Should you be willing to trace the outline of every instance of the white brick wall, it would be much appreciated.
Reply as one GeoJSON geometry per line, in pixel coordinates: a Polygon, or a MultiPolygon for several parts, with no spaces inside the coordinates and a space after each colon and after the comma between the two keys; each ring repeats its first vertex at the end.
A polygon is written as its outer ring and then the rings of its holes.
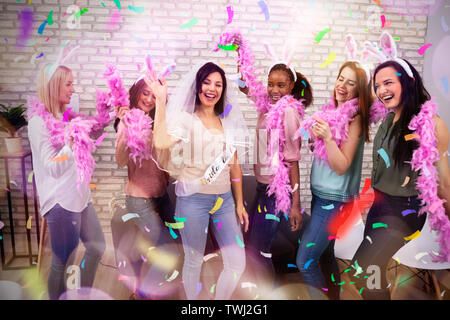
{"type": "MultiPolygon", "coordinates": [[[[209,0],[121,1],[121,18],[115,26],[108,30],[109,17],[116,8],[114,2],[109,0],[32,0],[30,5],[27,0],[2,0],[0,6],[0,103],[22,103],[29,93],[35,91],[35,78],[41,64],[55,59],[63,43],[68,40],[82,47],[71,65],[75,78],[75,89],[80,94],[81,112],[93,112],[95,104],[95,87],[106,90],[106,84],[101,75],[107,61],[116,63],[128,88],[139,75],[138,68],[144,66],[144,56],[149,53],[163,65],[173,58],[178,66],[168,80],[170,94],[181,76],[199,59],[214,58],[224,65],[227,73],[236,73],[235,53],[222,51],[214,53],[210,50],[227,24],[227,5],[233,6],[234,17],[231,27],[240,27],[251,44],[255,54],[257,65],[267,68],[271,63],[264,53],[262,42],[268,40],[280,55],[282,46],[289,39],[298,39],[298,46],[293,59],[295,68],[307,76],[314,90],[314,106],[307,111],[310,115],[328,100],[339,67],[346,57],[342,40],[346,33],[351,32],[359,44],[366,40],[377,42],[381,33],[380,13],[393,23],[388,29],[394,37],[399,37],[398,45],[401,55],[422,71],[423,57],[416,52],[424,43],[427,21],[427,16],[413,17],[401,16],[394,12],[385,11],[370,0],[344,1],[266,0],[271,18],[266,22],[256,0],[209,0]],[[35,19],[30,45],[19,49],[15,47],[18,24],[17,12],[25,7],[33,9],[35,19]],[[71,14],[63,16],[69,6],[77,3],[90,11],[81,16],[80,29],[69,29],[67,24],[71,14]],[[46,25],[42,36],[37,33],[40,24],[45,21],[50,10],[54,10],[53,17],[54,25],[46,25]],[[332,29],[319,44],[313,44],[316,33],[328,27],[332,29]],[[332,50],[338,55],[334,61],[324,69],[319,68],[332,50]],[[195,17],[199,21],[194,27],[182,30],[178,28],[195,17]],[[128,5],[145,7],[144,13],[137,13],[130,10],[128,5]],[[42,51],[45,55],[39,59],[35,59],[42,51]]],[[[109,228],[109,216],[108,201],[114,196],[122,192],[126,178],[126,169],[119,169],[114,160],[114,131],[110,125],[107,129],[108,135],[95,154],[97,165],[92,183],[100,187],[92,192],[95,206],[105,228],[109,228]]],[[[310,207],[309,174],[311,163],[310,152],[303,148],[300,174],[302,206],[310,207]]],[[[229,88],[237,94],[249,126],[254,127],[256,123],[256,111],[246,98],[238,92],[236,84],[232,83],[229,88]]],[[[372,144],[366,144],[361,184],[370,176],[372,144]]],[[[3,188],[5,176],[0,176],[0,211],[6,212],[6,201],[3,188]]],[[[244,167],[244,173],[251,173],[252,167],[248,165],[244,167]]],[[[24,129],[22,136],[27,136],[24,129]]]]}

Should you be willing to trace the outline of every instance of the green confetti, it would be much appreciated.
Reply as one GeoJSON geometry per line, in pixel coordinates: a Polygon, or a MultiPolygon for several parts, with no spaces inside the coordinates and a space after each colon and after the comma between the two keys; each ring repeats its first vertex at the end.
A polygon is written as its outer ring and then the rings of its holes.
{"type": "Polygon", "coordinates": [[[321,31],[316,35],[315,39],[314,39],[316,43],[319,43],[325,35],[327,33],[332,30],[329,28],[327,28],[321,31]]]}
{"type": "Polygon", "coordinates": [[[307,248],[315,245],[315,243],[308,243],[306,246],[307,248]]]}
{"type": "Polygon", "coordinates": [[[336,285],[341,285],[345,284],[345,281],[343,281],[339,283],[336,285]]]}
{"type": "Polygon", "coordinates": [[[185,24],[178,27],[181,29],[187,29],[192,27],[198,23],[198,19],[194,17],[194,18],[185,24]]]}
{"type": "Polygon", "coordinates": [[[222,45],[218,44],[218,47],[224,50],[229,51],[234,51],[238,49],[240,47],[237,45],[222,45]]]}
{"type": "Polygon", "coordinates": [[[213,284],[213,285],[210,290],[210,293],[213,293],[216,285],[217,284],[213,284]]]}
{"type": "Polygon", "coordinates": [[[361,291],[360,289],[359,294],[361,294],[364,288],[361,288],[361,291]]]}
{"type": "Polygon", "coordinates": [[[52,25],[53,23],[53,16],[52,18],[54,10],[51,10],[48,15],[47,22],[48,20],[48,25],[52,25]]]}
{"type": "Polygon", "coordinates": [[[344,273],[352,270],[350,269],[352,268],[349,268],[345,270],[344,273]]]}
{"type": "Polygon", "coordinates": [[[373,229],[380,228],[378,227],[383,227],[387,228],[388,227],[387,224],[381,223],[374,223],[372,226],[373,229]]]}
{"type": "Polygon", "coordinates": [[[89,9],[85,8],[81,10],[74,14],[75,18],[80,18],[80,16],[89,11],[87,10],[89,9]]]}
{"type": "Polygon", "coordinates": [[[332,282],[335,282],[334,276],[332,272],[331,277],[332,282]]]}
{"type": "Polygon", "coordinates": [[[184,222],[172,223],[165,222],[165,224],[168,228],[169,226],[172,227],[174,229],[180,229],[184,228],[184,222]]]}
{"type": "Polygon", "coordinates": [[[120,0],[114,0],[114,2],[118,8],[119,12],[121,9],[121,5],[120,0]]]}

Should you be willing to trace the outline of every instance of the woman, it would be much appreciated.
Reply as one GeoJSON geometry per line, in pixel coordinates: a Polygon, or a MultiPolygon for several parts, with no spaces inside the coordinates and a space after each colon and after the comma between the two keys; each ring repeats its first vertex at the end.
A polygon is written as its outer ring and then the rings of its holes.
{"type": "MultiPolygon", "coordinates": [[[[364,299],[390,299],[389,287],[386,277],[387,266],[394,253],[400,249],[408,239],[404,239],[422,229],[427,215],[422,213],[428,211],[431,227],[442,231],[449,228],[450,174],[447,151],[449,140],[448,128],[442,120],[435,115],[435,108],[418,72],[408,61],[394,57],[376,67],[374,74],[374,90],[378,98],[391,111],[380,126],[374,139],[373,154],[372,186],[375,192],[375,200],[367,216],[363,240],[353,258],[352,264],[356,270],[355,280],[364,299]],[[372,280],[366,278],[376,276],[378,279],[369,285],[372,280]],[[414,139],[407,137],[412,134],[418,135],[414,139]],[[442,206],[442,200],[446,201],[442,206]],[[373,273],[377,268],[378,272],[373,273]]],[[[448,254],[441,254],[441,259],[448,261],[449,238],[441,233],[440,239],[441,251],[448,254]]]]}
{"type": "Polygon", "coordinates": [[[156,97],[156,107],[154,137],[155,146],[159,149],[166,149],[176,145],[183,146],[181,164],[173,148],[171,154],[171,163],[178,162],[179,174],[175,168],[171,172],[178,179],[175,188],[177,198],[175,218],[184,224],[180,230],[185,257],[182,276],[187,299],[195,299],[198,293],[198,286],[205,248],[207,227],[210,221],[216,221],[216,225],[212,230],[221,250],[224,266],[215,287],[216,299],[226,299],[230,298],[245,267],[245,254],[241,231],[237,221],[236,214],[245,231],[248,229],[248,216],[244,209],[242,194],[242,174],[235,148],[236,144],[244,144],[247,135],[244,120],[237,104],[231,104],[227,92],[227,84],[224,71],[214,63],[208,62],[197,66],[187,75],[177,87],[166,110],[166,85],[164,80],[152,79],[151,88],[156,97]]]}
{"type": "MultiPolygon", "coordinates": [[[[133,84],[129,91],[130,97],[130,107],[120,107],[114,127],[117,128],[116,151],[115,155],[117,164],[121,167],[128,166],[128,181],[125,187],[126,201],[126,208],[128,213],[136,213],[140,216],[133,220],[145,236],[146,242],[144,248],[137,248],[144,260],[149,247],[154,247],[164,253],[178,258],[179,254],[174,238],[170,235],[165,223],[174,223],[174,208],[166,191],[168,186],[168,174],[158,168],[158,156],[162,153],[157,153],[153,146],[153,135],[151,131],[151,123],[154,118],[155,110],[155,96],[142,77],[133,84]],[[141,136],[142,145],[146,150],[141,153],[147,153],[148,157],[134,157],[133,145],[141,136]],[[147,123],[147,128],[138,127],[140,123],[147,123]]],[[[164,278],[168,274],[173,273],[175,265],[165,265],[159,263],[151,256],[151,265],[143,280],[134,279],[132,286],[137,289],[135,293],[138,298],[161,298],[168,293],[167,289],[168,285],[164,278]],[[164,287],[159,285],[165,283],[164,287]]]]}
{"type": "Polygon", "coordinates": [[[364,142],[369,140],[369,108],[372,102],[365,70],[357,62],[347,61],[340,68],[335,84],[332,100],[309,119],[305,120],[301,127],[307,132],[312,133],[314,157],[310,176],[312,197],[311,210],[311,219],[303,234],[297,256],[297,265],[307,286],[311,299],[320,299],[324,296],[320,291],[327,291],[330,298],[337,299],[339,294],[337,286],[328,286],[322,272],[323,270],[328,280],[332,271],[335,279],[339,279],[339,269],[334,254],[334,234],[329,234],[328,225],[336,215],[343,204],[352,200],[359,192],[364,146],[364,142]],[[319,269],[319,259],[325,268],[319,269]]]}
{"type": "Polygon", "coordinates": [[[105,249],[105,242],[102,230],[92,202],[89,185],[94,163],[89,149],[83,151],[83,146],[93,146],[94,142],[89,135],[93,127],[97,125],[97,121],[74,119],[72,112],[66,119],[66,110],[72,95],[75,91],[73,86],[74,80],[71,70],[65,66],[56,64],[48,65],[41,69],[37,83],[38,93],[38,100],[30,101],[28,113],[29,122],[28,127],[28,135],[33,156],[33,165],[40,205],[41,215],[46,219],[49,228],[52,254],[51,268],[48,280],[48,293],[50,299],[58,299],[65,290],[65,268],[69,261],[70,256],[74,257],[74,253],[81,238],[86,249],[81,265],[81,287],[92,287],[98,265],[105,249]],[[86,173],[86,167],[92,169],[86,173]]]}
{"type": "Polygon", "coordinates": [[[289,66],[289,54],[285,55],[283,63],[279,59],[269,68],[267,88],[257,81],[253,63],[254,59],[248,44],[239,32],[224,33],[219,41],[221,45],[232,43],[238,46],[238,73],[242,74],[245,85],[239,85],[240,91],[247,95],[254,102],[258,112],[256,131],[257,160],[254,164],[254,170],[257,183],[256,195],[250,210],[251,226],[249,241],[251,250],[251,257],[253,270],[260,293],[265,296],[269,294],[272,289],[275,273],[272,261],[272,244],[279,229],[281,219],[290,219],[291,232],[297,232],[301,228],[302,217],[300,213],[299,178],[299,167],[301,140],[294,139],[294,135],[299,127],[304,114],[304,109],[312,103],[312,89],[306,77],[289,66]]]}

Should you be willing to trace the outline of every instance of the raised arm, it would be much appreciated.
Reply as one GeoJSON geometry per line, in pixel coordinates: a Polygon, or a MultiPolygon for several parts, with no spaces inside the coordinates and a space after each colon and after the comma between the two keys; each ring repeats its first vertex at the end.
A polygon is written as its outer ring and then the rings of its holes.
{"type": "Polygon", "coordinates": [[[447,200],[443,205],[445,209],[446,215],[450,218],[450,169],[448,163],[449,133],[448,128],[443,120],[437,117],[436,119],[435,131],[437,143],[437,147],[439,154],[439,160],[435,163],[437,170],[439,179],[438,183],[438,195],[440,199],[447,200]]]}

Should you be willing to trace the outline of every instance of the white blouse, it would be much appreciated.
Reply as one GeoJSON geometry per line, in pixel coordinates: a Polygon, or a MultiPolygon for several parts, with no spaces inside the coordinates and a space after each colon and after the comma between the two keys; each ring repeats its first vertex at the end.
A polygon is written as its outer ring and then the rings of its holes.
{"type": "Polygon", "coordinates": [[[82,182],[78,189],[76,184],[77,178],[77,172],[76,165],[71,148],[67,145],[58,150],[53,147],[50,141],[50,136],[42,118],[38,116],[34,116],[29,120],[28,127],[28,136],[30,143],[32,153],[34,173],[40,206],[40,213],[43,216],[52,208],[57,204],[69,211],[76,212],[82,212],[92,200],[89,185],[82,182]],[[68,154],[68,159],[63,161],[51,161],[52,158],[63,156],[68,154]]]}

